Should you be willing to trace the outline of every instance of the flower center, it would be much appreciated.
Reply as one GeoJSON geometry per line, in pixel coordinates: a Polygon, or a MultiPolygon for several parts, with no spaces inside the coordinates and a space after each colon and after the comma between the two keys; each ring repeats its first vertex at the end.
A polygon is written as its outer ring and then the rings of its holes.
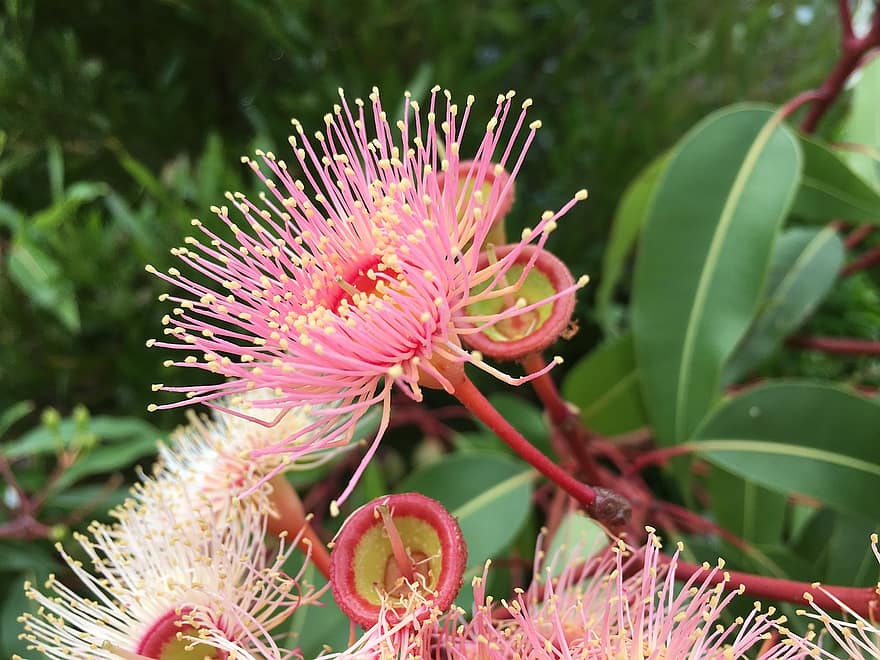
{"type": "Polygon", "coordinates": [[[193,642],[182,637],[188,635],[198,636],[196,627],[186,623],[187,615],[192,612],[192,608],[184,607],[183,608],[170,610],[156,620],[143,636],[135,649],[136,653],[144,657],[159,660],[226,660],[227,654],[222,650],[209,647],[203,644],[192,647],[193,642]]]}
{"type": "Polygon", "coordinates": [[[378,274],[385,271],[386,267],[379,256],[372,256],[347,269],[344,274],[337,275],[335,279],[335,285],[329,294],[327,308],[334,311],[340,311],[349,306],[357,306],[362,300],[366,300],[371,294],[380,294],[387,282],[378,274]]]}
{"type": "Polygon", "coordinates": [[[375,605],[385,603],[394,607],[416,590],[429,599],[433,597],[441,570],[441,543],[438,535],[429,523],[414,516],[394,516],[393,523],[396,531],[407,543],[405,560],[394,552],[394,538],[388,534],[386,526],[378,524],[369,529],[361,539],[355,552],[355,562],[361,568],[356,575],[356,588],[361,597],[375,605]],[[411,570],[412,576],[406,575],[411,570]]]}

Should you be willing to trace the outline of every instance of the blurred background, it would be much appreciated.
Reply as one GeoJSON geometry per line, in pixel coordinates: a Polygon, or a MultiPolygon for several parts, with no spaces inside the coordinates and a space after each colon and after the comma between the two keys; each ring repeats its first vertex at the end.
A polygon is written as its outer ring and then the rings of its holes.
{"type": "MultiPolygon", "coordinates": [[[[146,351],[144,341],[157,333],[164,309],[154,301],[164,286],[143,271],[144,264],[170,265],[169,249],[182,241],[192,217],[207,217],[226,189],[252,191],[254,181],[238,157],[256,147],[284,152],[292,116],[316,130],[343,86],[349,97],[364,96],[377,84],[391,113],[407,88],[418,98],[437,82],[461,98],[475,93],[479,114],[491,113],[497,93],[512,89],[535,100],[534,115],[544,126],[519,178],[512,224],[526,226],[546,208],[556,208],[581,186],[590,189],[590,200],[568,216],[550,246],[578,272],[596,273],[615,205],[629,179],[708,111],[739,99],[781,103],[796,92],[817,84],[835,60],[838,38],[833,2],[748,0],[719,3],[554,0],[542,2],[400,2],[391,0],[302,2],[274,0],[57,1],[5,0],[0,20],[0,410],[27,399],[37,412],[50,405],[67,415],[79,403],[94,412],[143,417],[165,429],[181,420],[175,413],[145,414],[152,382],[169,382],[160,351],[146,351]]],[[[590,319],[590,288],[580,300],[581,333],[562,349],[567,356],[581,355],[600,338],[590,319]]]]}

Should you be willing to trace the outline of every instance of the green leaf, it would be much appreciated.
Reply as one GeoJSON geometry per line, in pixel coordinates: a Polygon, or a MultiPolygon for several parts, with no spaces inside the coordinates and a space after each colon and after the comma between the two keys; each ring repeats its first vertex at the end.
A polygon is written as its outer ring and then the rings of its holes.
{"type": "Polygon", "coordinates": [[[573,511],[566,514],[553,537],[549,549],[545,551],[546,564],[552,566],[551,572],[554,577],[560,575],[565,568],[577,561],[581,561],[591,557],[607,545],[607,537],[603,528],[597,523],[579,511],[573,511]]]}
{"type": "Polygon", "coordinates": [[[565,398],[580,409],[581,418],[586,426],[604,435],[615,435],[628,432],[644,426],[647,422],[633,350],[632,334],[628,333],[608,341],[576,363],[563,381],[562,390],[565,398]]]}
{"type": "Polygon", "coordinates": [[[867,182],[876,185],[880,184],[880,128],[880,72],[880,59],[874,58],[866,65],[860,68],[860,76],[853,91],[850,110],[841,127],[841,141],[866,147],[869,153],[860,153],[856,151],[845,151],[845,158],[850,167],[867,182]]]}
{"type": "Polygon", "coordinates": [[[799,216],[814,221],[825,222],[835,219],[876,223],[880,222],[880,193],[857,174],[835,153],[826,144],[815,138],[801,135],[800,140],[804,156],[804,175],[792,211],[799,216]]]}
{"type": "Polygon", "coordinates": [[[876,515],[872,519],[836,512],[833,531],[824,544],[828,547],[828,567],[823,581],[833,584],[876,585],[878,578],[878,569],[877,562],[870,549],[870,535],[880,530],[876,515]]]}
{"type": "Polygon", "coordinates": [[[53,258],[35,245],[19,238],[13,242],[8,258],[7,265],[10,277],[24,292],[34,304],[45,309],[57,317],[70,332],[78,332],[80,328],[80,319],[73,284],[63,277],[62,270],[53,258]]]}
{"type": "MultiPolygon", "coordinates": [[[[351,622],[335,602],[332,592],[329,588],[320,600],[322,605],[310,604],[298,607],[290,619],[289,631],[294,646],[300,647],[305,658],[316,658],[323,652],[330,650],[340,652],[347,648],[351,622]]],[[[306,568],[305,580],[320,588],[326,585],[326,581],[311,565],[306,568]]],[[[300,569],[300,553],[294,553],[289,561],[291,565],[284,568],[290,574],[295,574],[300,569]]]]}
{"type": "Polygon", "coordinates": [[[876,519],[876,496],[880,489],[880,403],[826,385],[792,381],[759,386],[726,401],[715,410],[696,434],[697,440],[689,447],[715,464],[775,492],[785,494],[798,493],[812,497],[835,509],[876,519]]]}
{"type": "Polygon", "coordinates": [[[796,139],[767,109],[738,105],[715,113],[696,126],[677,147],[655,194],[643,233],[635,272],[632,317],[635,350],[645,404],[659,441],[666,445],[685,441],[717,398],[722,367],[750,323],[759,302],[779,226],[786,215],[798,183],[801,159],[796,139]]]}
{"type": "Polygon", "coordinates": [[[52,197],[53,203],[60,202],[64,196],[64,166],[63,153],[60,145],[57,139],[52,138],[47,141],[47,166],[49,178],[49,187],[52,197]]]}
{"type": "Polygon", "coordinates": [[[73,418],[66,418],[59,423],[57,429],[42,426],[32,430],[2,447],[2,452],[7,459],[12,460],[27,456],[56,453],[59,449],[71,446],[76,438],[86,433],[93,434],[99,441],[114,443],[128,441],[143,443],[147,441],[155,443],[161,434],[157,428],[138,418],[103,416],[96,416],[83,425],[73,418]]]}
{"type": "Polygon", "coordinates": [[[0,646],[0,654],[4,657],[11,658],[15,655],[28,655],[27,647],[29,643],[19,639],[18,635],[22,632],[22,625],[16,620],[22,613],[31,611],[31,602],[25,595],[23,588],[23,581],[34,576],[21,574],[16,576],[7,583],[5,593],[2,592],[2,608],[0,608],[0,646]]]}
{"type": "Polygon", "coordinates": [[[774,249],[768,282],[760,311],[725,368],[723,380],[726,384],[736,382],[769,357],[782,343],[816,308],[830,290],[842,267],[845,254],[843,243],[834,229],[795,228],[784,233],[774,249]]]}
{"type": "MultiPolygon", "coordinates": [[[[501,415],[532,444],[545,453],[552,456],[554,452],[550,440],[550,432],[542,412],[532,403],[515,394],[502,392],[490,395],[488,399],[501,415]]],[[[506,453],[511,452],[505,443],[499,440],[500,444],[506,453]]],[[[481,423],[481,427],[488,431],[488,427],[481,423]]]]}
{"type": "Polygon", "coordinates": [[[622,274],[626,260],[632,251],[639,233],[648,214],[649,205],[655,191],[657,183],[670,158],[668,154],[664,153],[652,161],[626,188],[616,208],[610,234],[603,258],[601,278],[596,295],[596,315],[606,334],[616,335],[618,331],[613,319],[614,315],[610,307],[615,288],[622,274]]]}
{"type": "Polygon", "coordinates": [[[7,432],[11,426],[34,410],[34,404],[29,401],[22,401],[8,407],[0,416],[0,437],[7,432]]]}
{"type": "Polygon", "coordinates": [[[496,454],[477,454],[457,455],[453,454],[410,475],[397,487],[399,492],[415,491],[438,500],[457,518],[468,546],[468,565],[482,567],[486,559],[493,558],[512,542],[529,513],[534,482],[538,475],[522,463],[496,454]]]}
{"type": "Polygon", "coordinates": [[[781,544],[787,510],[787,498],[740,476],[715,466],[706,479],[706,486],[711,498],[711,509],[717,522],[725,529],[746,541],[763,544],[781,544]]]}
{"type": "Polygon", "coordinates": [[[129,467],[142,457],[155,454],[157,447],[156,439],[140,438],[129,442],[112,444],[100,446],[93,449],[73,463],[58,479],[53,485],[53,490],[57,492],[88,476],[107,473],[129,467]]]}
{"type": "Polygon", "coordinates": [[[41,232],[49,232],[57,229],[60,225],[69,220],[78,208],[85,204],[101,197],[108,193],[110,189],[105,183],[99,182],[80,181],[73,184],[66,190],[60,199],[49,207],[33,215],[31,219],[31,227],[41,232]]]}

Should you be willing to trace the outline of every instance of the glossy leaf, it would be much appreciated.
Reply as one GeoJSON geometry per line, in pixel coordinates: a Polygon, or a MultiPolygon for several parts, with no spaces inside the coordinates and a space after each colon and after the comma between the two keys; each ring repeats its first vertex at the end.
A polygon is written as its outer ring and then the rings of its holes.
{"type": "Polygon", "coordinates": [[[632,318],[635,350],[645,404],[659,441],[666,445],[687,440],[717,397],[722,367],[747,328],[759,304],[775,238],[799,183],[801,159],[797,141],[787,128],[776,123],[770,110],[749,106],[738,106],[718,111],[693,128],[676,149],[655,194],[641,241],[635,273],[632,318]]]}
{"type": "Polygon", "coordinates": [[[880,112],[880,59],[874,58],[859,70],[860,76],[853,91],[850,110],[841,127],[841,141],[854,146],[842,154],[851,168],[867,182],[876,186],[880,184],[880,112]],[[855,147],[864,147],[864,152],[860,151],[855,147]]]}
{"type": "Polygon", "coordinates": [[[441,502],[458,520],[468,546],[468,565],[482,567],[486,559],[493,558],[512,542],[529,513],[533,486],[537,474],[522,463],[496,454],[469,454],[449,456],[412,474],[397,487],[399,492],[418,491],[441,502]]]}
{"type": "Polygon", "coordinates": [[[661,174],[669,159],[668,154],[663,154],[650,163],[625,190],[616,208],[607,245],[605,249],[600,280],[596,295],[596,315],[607,334],[617,334],[610,307],[614,291],[624,270],[625,262],[634,248],[639,233],[647,217],[649,206],[661,174]]]}
{"type": "Polygon", "coordinates": [[[565,398],[580,409],[581,418],[586,426],[604,435],[615,435],[631,431],[646,425],[646,418],[633,351],[632,335],[628,333],[608,341],[576,363],[566,376],[562,388],[565,398]]]}
{"type": "Polygon", "coordinates": [[[876,223],[880,222],[880,192],[854,172],[841,157],[816,138],[801,136],[800,140],[804,156],[804,174],[793,208],[793,213],[804,218],[821,222],[837,219],[876,223]]]}
{"type": "Polygon", "coordinates": [[[726,384],[736,382],[769,357],[782,343],[816,308],[830,290],[842,267],[845,255],[843,243],[834,229],[795,228],[784,233],[774,248],[769,277],[760,311],[726,367],[723,380],[726,384]]]}
{"type": "Polygon", "coordinates": [[[876,497],[880,486],[880,403],[827,385],[793,381],[770,384],[754,388],[728,400],[718,407],[697,432],[692,449],[717,465],[775,492],[786,494],[798,493],[812,497],[835,509],[876,519],[876,497]]]}

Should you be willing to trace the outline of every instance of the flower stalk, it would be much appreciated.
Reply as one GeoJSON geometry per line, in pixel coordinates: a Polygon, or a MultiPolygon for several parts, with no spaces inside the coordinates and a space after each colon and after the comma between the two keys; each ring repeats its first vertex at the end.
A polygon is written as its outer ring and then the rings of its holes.
{"type": "Polygon", "coordinates": [[[271,533],[278,535],[286,532],[291,538],[298,538],[298,546],[325,578],[329,579],[329,571],[330,557],[326,546],[318,535],[311,522],[311,516],[307,516],[300,498],[290,483],[282,473],[272,478],[269,483],[272,487],[271,502],[278,516],[269,516],[267,520],[267,530],[271,533]]]}
{"type": "Polygon", "coordinates": [[[592,487],[577,480],[538,450],[511,425],[483,395],[470,379],[466,378],[456,388],[454,393],[457,399],[471,411],[474,416],[484,423],[517,454],[578,501],[585,508],[591,507],[596,502],[596,492],[592,487]]]}

